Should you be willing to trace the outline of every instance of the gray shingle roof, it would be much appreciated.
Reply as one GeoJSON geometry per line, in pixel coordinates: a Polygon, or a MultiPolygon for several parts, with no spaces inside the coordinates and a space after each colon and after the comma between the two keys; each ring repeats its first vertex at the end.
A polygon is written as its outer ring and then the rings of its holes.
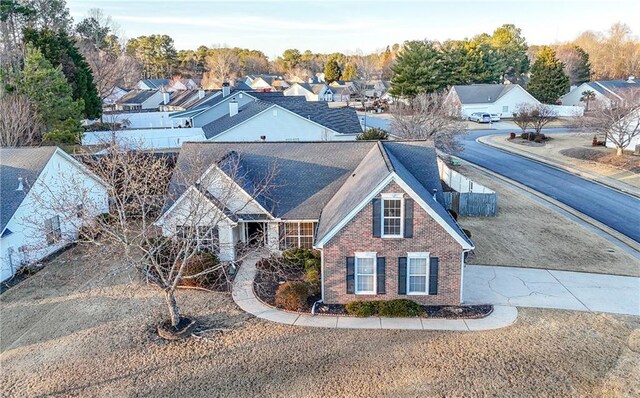
{"type": "Polygon", "coordinates": [[[3,231],[14,214],[19,207],[31,187],[35,182],[57,148],[55,147],[23,147],[19,148],[0,148],[0,231],[3,231]],[[19,184],[18,180],[19,176],[23,178],[24,191],[20,191],[16,190],[19,184]]]}
{"type": "Polygon", "coordinates": [[[624,96],[628,91],[633,90],[640,90],[640,84],[637,80],[632,79],[628,80],[601,80],[588,83],[590,87],[604,95],[615,100],[620,99],[614,95],[624,96]]]}
{"type": "Polygon", "coordinates": [[[168,86],[170,82],[170,79],[145,79],[144,78],[143,83],[152,89],[159,89],[163,86],[168,86]]]}
{"type": "MultiPolygon", "coordinates": [[[[471,245],[461,229],[442,205],[442,192],[436,160],[436,152],[431,143],[423,141],[353,141],[349,142],[283,142],[185,143],[180,153],[169,189],[167,208],[213,164],[221,164],[221,160],[235,155],[243,170],[242,175],[254,182],[264,181],[275,165],[276,172],[268,192],[256,199],[275,217],[292,220],[319,220],[316,240],[320,239],[330,231],[367,197],[377,185],[394,172],[456,232],[471,245]],[[435,188],[436,200],[432,197],[435,188]]],[[[253,182],[243,181],[239,185],[251,188],[253,182]]]]}
{"type": "Polygon", "coordinates": [[[492,103],[510,91],[520,86],[516,84],[505,85],[499,84],[474,84],[472,85],[455,85],[453,87],[459,98],[462,104],[492,103]]]}
{"type": "Polygon", "coordinates": [[[249,119],[268,109],[275,105],[271,103],[259,100],[248,103],[238,109],[238,114],[231,116],[228,113],[212,122],[202,127],[204,133],[206,138],[210,139],[249,119]]]}
{"type": "Polygon", "coordinates": [[[147,100],[158,92],[158,90],[132,90],[115,102],[118,104],[141,104],[147,100]]]}

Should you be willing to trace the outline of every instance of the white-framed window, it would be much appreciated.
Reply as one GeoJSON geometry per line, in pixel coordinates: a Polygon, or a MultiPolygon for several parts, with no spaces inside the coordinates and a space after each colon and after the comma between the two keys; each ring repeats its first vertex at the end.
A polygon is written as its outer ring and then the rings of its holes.
{"type": "Polygon", "coordinates": [[[377,252],[355,252],[355,294],[376,294],[376,270],[377,252]]]}
{"type": "Polygon", "coordinates": [[[382,195],[382,208],[381,212],[382,218],[382,237],[398,238],[403,236],[403,219],[404,203],[402,194],[391,193],[391,194],[386,193],[382,195]]]}
{"type": "Polygon", "coordinates": [[[416,252],[414,253],[408,253],[407,260],[407,294],[412,295],[424,295],[428,294],[429,276],[429,265],[430,267],[429,258],[430,254],[427,252],[416,252]]]}
{"type": "Polygon", "coordinates": [[[57,215],[45,220],[45,224],[46,240],[48,245],[52,245],[58,242],[62,238],[60,222],[60,217],[57,215]]]}
{"type": "Polygon", "coordinates": [[[302,248],[309,249],[313,248],[315,226],[315,222],[284,222],[284,248],[302,248]]]}
{"type": "Polygon", "coordinates": [[[215,226],[211,226],[207,225],[194,227],[190,225],[176,225],[176,237],[180,239],[193,239],[195,242],[198,248],[202,249],[213,250],[218,246],[218,228],[215,226]]]}
{"type": "Polygon", "coordinates": [[[509,110],[509,107],[507,106],[503,106],[502,108],[502,112],[503,114],[507,114],[509,110]]]}

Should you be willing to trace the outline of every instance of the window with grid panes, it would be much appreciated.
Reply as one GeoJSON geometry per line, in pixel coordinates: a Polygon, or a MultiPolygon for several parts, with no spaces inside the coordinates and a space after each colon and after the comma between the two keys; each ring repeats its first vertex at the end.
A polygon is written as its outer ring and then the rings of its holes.
{"type": "Polygon", "coordinates": [[[402,198],[385,199],[382,200],[383,207],[382,211],[383,217],[383,236],[401,236],[402,232],[402,198]]]}

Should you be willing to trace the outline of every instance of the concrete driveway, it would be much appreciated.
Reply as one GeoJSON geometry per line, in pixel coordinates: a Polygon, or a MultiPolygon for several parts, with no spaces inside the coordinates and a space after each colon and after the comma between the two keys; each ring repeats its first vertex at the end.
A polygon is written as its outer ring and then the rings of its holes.
{"type": "Polygon", "coordinates": [[[464,273],[464,304],[487,304],[562,309],[635,315],[640,316],[640,278],[621,276],[527,268],[490,266],[466,265],[464,273]]]}

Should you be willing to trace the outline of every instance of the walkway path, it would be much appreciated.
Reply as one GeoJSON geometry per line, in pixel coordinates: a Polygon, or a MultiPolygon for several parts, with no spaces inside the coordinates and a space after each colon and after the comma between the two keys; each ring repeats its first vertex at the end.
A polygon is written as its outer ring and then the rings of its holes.
{"type": "Polygon", "coordinates": [[[525,307],[550,308],[635,315],[640,316],[640,278],[589,273],[510,267],[466,265],[464,276],[464,300],[466,304],[484,304],[505,305],[525,307]]]}
{"type": "Polygon", "coordinates": [[[253,282],[256,271],[255,265],[259,257],[245,259],[234,281],[232,296],[237,305],[243,310],[259,318],[279,323],[300,326],[350,329],[395,329],[428,330],[474,331],[495,329],[511,325],[517,319],[517,309],[509,305],[496,305],[493,312],[487,317],[480,319],[469,319],[459,320],[416,318],[396,318],[376,317],[362,318],[343,316],[334,316],[302,314],[283,311],[265,304],[254,295],[253,282]]]}

